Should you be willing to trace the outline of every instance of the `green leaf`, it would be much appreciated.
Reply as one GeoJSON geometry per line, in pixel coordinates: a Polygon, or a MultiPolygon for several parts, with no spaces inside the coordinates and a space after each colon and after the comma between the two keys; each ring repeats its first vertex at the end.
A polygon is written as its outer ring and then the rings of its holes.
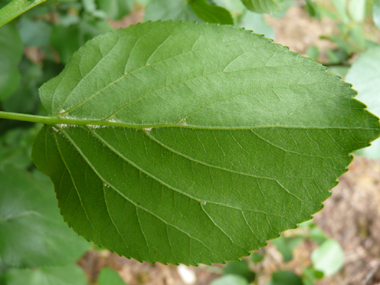
{"type": "Polygon", "coordinates": [[[251,30],[258,34],[262,34],[266,36],[268,38],[274,38],[274,31],[273,27],[266,23],[264,15],[252,12],[248,10],[244,13],[244,15],[240,18],[239,25],[239,26],[243,27],[248,30],[251,30]]]}
{"type": "Polygon", "coordinates": [[[151,262],[197,264],[233,261],[266,244],[267,240],[278,237],[280,232],[308,219],[323,207],[321,202],[330,196],[330,189],[337,184],[337,177],[344,173],[352,159],[349,153],[365,146],[379,135],[379,120],[364,109],[365,105],[351,98],[357,93],[338,77],[328,73],[324,67],[252,32],[230,26],[165,21],[143,23],[96,37],[75,53],[61,74],[40,88],[40,97],[49,117],[44,121],[53,124],[44,126],[35,141],[32,157],[38,168],[53,179],[62,214],[70,226],[81,235],[122,255],[151,262]]]}
{"type": "Polygon", "coordinates": [[[196,14],[202,19],[207,22],[212,23],[228,24],[233,25],[234,21],[229,11],[222,7],[208,4],[205,0],[190,0],[189,2],[193,9],[196,14]]]}
{"type": "Polygon", "coordinates": [[[311,266],[303,270],[302,275],[303,285],[315,285],[315,280],[323,278],[324,274],[324,273],[315,269],[311,266]]]}
{"type": "Polygon", "coordinates": [[[99,9],[105,12],[108,16],[109,17],[113,19],[118,20],[122,18],[128,14],[131,11],[136,0],[96,0],[96,4],[97,4],[99,9]]]}
{"type": "Polygon", "coordinates": [[[319,14],[321,16],[325,16],[330,18],[331,19],[336,20],[338,19],[338,15],[337,17],[336,13],[332,12],[331,9],[326,9],[320,6],[315,5],[315,7],[317,10],[317,14],[319,14]]]}
{"type": "MultiPolygon", "coordinates": [[[[380,64],[380,45],[369,49],[365,52],[361,54],[351,67],[346,77],[347,81],[353,84],[353,87],[359,92],[357,98],[363,101],[368,106],[368,110],[374,114],[380,117],[380,98],[379,94],[380,86],[380,72],[379,68],[380,64]]],[[[380,140],[376,140],[371,146],[357,152],[357,154],[365,156],[374,159],[380,159],[380,140]]]]}
{"type": "Polygon", "coordinates": [[[247,8],[248,9],[254,12],[259,13],[270,13],[279,12],[283,10],[283,4],[284,0],[242,0],[242,1],[247,8]]]}
{"type": "Polygon", "coordinates": [[[336,65],[338,66],[328,66],[328,71],[341,77],[342,78],[344,78],[348,72],[348,71],[350,67],[348,66],[336,65]]]}
{"type": "Polygon", "coordinates": [[[79,266],[72,264],[61,267],[51,267],[41,268],[36,270],[16,269],[10,269],[6,274],[6,279],[7,285],[61,285],[87,285],[86,278],[83,271],[79,266]]]}
{"type": "Polygon", "coordinates": [[[338,47],[344,51],[348,54],[354,53],[356,51],[354,47],[345,41],[345,40],[338,36],[334,35],[332,35],[330,39],[331,41],[335,42],[338,46],[338,47]]]}
{"type": "Polygon", "coordinates": [[[272,274],[272,280],[266,285],[303,285],[303,283],[299,276],[296,274],[294,272],[285,270],[286,271],[278,271],[272,274]]]}
{"type": "Polygon", "coordinates": [[[312,0],[305,0],[308,10],[310,17],[317,17],[318,15],[318,9],[316,5],[312,0]]]}
{"type": "Polygon", "coordinates": [[[0,27],[1,27],[15,18],[24,13],[30,9],[47,1],[47,0],[14,0],[0,10],[0,27]]]}
{"type": "Polygon", "coordinates": [[[228,262],[225,267],[224,270],[224,275],[233,274],[241,276],[247,279],[248,282],[252,282],[255,279],[256,275],[255,273],[250,270],[248,264],[245,260],[240,260],[242,261],[232,262],[228,262]]]}
{"type": "Polygon", "coordinates": [[[89,40],[98,35],[112,30],[107,21],[103,20],[97,20],[89,18],[90,19],[84,19],[77,24],[71,25],[67,27],[62,25],[58,25],[54,27],[50,41],[52,45],[59,53],[62,62],[66,64],[73,54],[76,51],[84,44],[89,40]]]}
{"type": "Polygon", "coordinates": [[[82,238],[77,236],[63,221],[57,208],[52,184],[47,177],[37,173],[33,175],[18,169],[8,166],[3,169],[0,168],[0,179],[1,183],[0,202],[0,255],[2,260],[7,264],[12,266],[33,268],[47,265],[51,266],[56,265],[63,265],[74,261],[79,258],[88,247],[88,243],[82,238]]]}
{"type": "Polygon", "coordinates": [[[109,268],[105,268],[103,269],[102,269],[99,275],[98,280],[99,285],[127,285],[117,272],[109,268]]]}
{"type": "Polygon", "coordinates": [[[247,280],[243,277],[238,275],[234,275],[230,274],[231,275],[226,275],[219,278],[213,281],[210,285],[247,285],[249,284],[247,280]]]}
{"type": "Polygon", "coordinates": [[[380,29],[380,0],[375,0],[373,4],[373,20],[376,26],[380,29]]]}
{"type": "Polygon", "coordinates": [[[350,20],[347,13],[347,5],[346,0],[332,0],[332,2],[340,17],[343,23],[348,24],[350,20]]]}
{"type": "Polygon", "coordinates": [[[261,262],[264,258],[264,254],[260,254],[260,253],[253,252],[250,257],[251,261],[254,261],[252,262],[257,263],[261,262]]]}
{"type": "Polygon", "coordinates": [[[283,256],[284,262],[288,262],[292,260],[293,258],[293,250],[302,242],[303,238],[301,237],[289,237],[291,238],[280,237],[280,238],[272,240],[271,242],[275,245],[277,249],[283,256]]]}
{"type": "Polygon", "coordinates": [[[349,11],[349,15],[350,15],[352,20],[359,23],[363,22],[365,15],[365,8],[366,0],[350,0],[348,9],[349,11]]]}
{"type": "Polygon", "coordinates": [[[17,90],[8,98],[2,103],[3,110],[13,112],[28,113],[32,113],[36,111],[40,105],[40,101],[38,95],[38,87],[40,87],[40,81],[43,75],[42,68],[39,66],[31,62],[24,57],[19,65],[19,69],[22,75],[20,83],[17,90]]]}
{"type": "Polygon", "coordinates": [[[20,74],[17,67],[20,61],[23,54],[23,45],[19,34],[17,30],[14,25],[9,24],[0,28],[0,92],[0,102],[12,95],[16,90],[20,81],[20,74]]]}
{"type": "Polygon", "coordinates": [[[335,49],[337,50],[327,50],[326,53],[328,55],[329,59],[329,64],[341,64],[346,60],[348,59],[349,55],[345,50],[339,49],[335,49]]]}
{"type": "Polygon", "coordinates": [[[190,21],[203,22],[203,20],[197,16],[190,4],[187,0],[151,0],[146,7],[144,18],[144,22],[149,20],[153,21],[158,20],[175,20],[190,21]]]}
{"type": "Polygon", "coordinates": [[[314,240],[316,243],[321,244],[328,238],[321,228],[319,228],[316,224],[312,223],[309,228],[309,232],[308,237],[314,240]]]}
{"type": "Polygon", "coordinates": [[[33,142],[39,131],[41,126],[36,126],[30,129],[16,128],[9,131],[0,137],[0,168],[8,165],[12,165],[20,169],[26,169],[32,165],[32,161],[30,157],[33,142]]]}
{"type": "Polygon", "coordinates": [[[367,43],[362,29],[360,25],[355,25],[352,29],[352,31],[350,35],[350,39],[349,39],[351,44],[357,46],[361,49],[365,49],[367,45],[367,43]]]}
{"type": "Polygon", "coordinates": [[[320,53],[318,47],[316,46],[310,46],[307,50],[306,52],[307,56],[314,60],[315,60],[319,57],[320,53]]]}
{"type": "Polygon", "coordinates": [[[246,9],[244,5],[241,1],[242,0],[213,0],[212,2],[219,6],[221,6],[234,13],[241,14],[246,10],[246,9]]]}
{"type": "Polygon", "coordinates": [[[311,256],[314,268],[318,270],[323,272],[326,276],[332,275],[339,271],[343,267],[344,261],[344,256],[343,251],[340,245],[337,241],[332,239],[329,239],[324,242],[316,249],[313,252],[311,256]]]}
{"type": "Polygon", "coordinates": [[[52,25],[44,21],[36,21],[24,17],[20,22],[18,28],[23,42],[26,47],[34,47],[34,46],[46,48],[49,46],[49,39],[52,33],[53,27],[52,25]]]}

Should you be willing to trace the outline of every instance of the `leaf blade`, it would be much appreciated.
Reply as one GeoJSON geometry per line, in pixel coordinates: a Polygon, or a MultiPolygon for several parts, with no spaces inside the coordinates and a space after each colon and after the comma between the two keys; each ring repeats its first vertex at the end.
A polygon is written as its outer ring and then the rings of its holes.
{"type": "Polygon", "coordinates": [[[230,12],[226,9],[220,6],[217,6],[211,5],[205,0],[191,0],[190,3],[195,13],[202,19],[207,22],[212,23],[229,24],[233,25],[234,21],[230,12]]]}
{"type": "Polygon", "coordinates": [[[279,12],[283,10],[282,3],[283,5],[283,0],[263,0],[265,1],[257,0],[242,0],[243,4],[250,10],[257,13],[270,13],[279,12]]]}
{"type": "Polygon", "coordinates": [[[142,261],[193,264],[233,261],[266,244],[266,240],[278,237],[280,232],[308,219],[321,208],[331,189],[352,159],[348,154],[355,149],[365,146],[380,133],[378,119],[365,111],[363,104],[353,99],[354,91],[337,77],[327,73],[321,65],[295,54],[263,37],[234,27],[175,22],[152,22],[138,25],[98,37],[89,42],[75,54],[61,75],[46,84],[40,89],[42,102],[52,118],[76,119],[80,124],[44,126],[34,144],[33,159],[39,169],[50,176],[54,182],[59,204],[66,221],[80,234],[123,255],[142,261]],[[117,127],[106,126],[112,121],[117,127]]]}

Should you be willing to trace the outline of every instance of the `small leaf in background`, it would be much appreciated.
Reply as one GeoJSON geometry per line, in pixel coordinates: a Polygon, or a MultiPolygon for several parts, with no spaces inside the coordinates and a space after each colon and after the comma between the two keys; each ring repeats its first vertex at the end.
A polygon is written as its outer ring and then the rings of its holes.
{"type": "Polygon", "coordinates": [[[373,20],[376,26],[380,29],[380,0],[375,0],[373,4],[373,20]]]}
{"type": "Polygon", "coordinates": [[[36,125],[30,129],[20,128],[15,128],[10,130],[4,134],[0,136],[0,168],[8,165],[12,165],[19,169],[27,169],[32,165],[32,161],[30,156],[33,142],[36,136],[40,129],[40,125],[36,125]]]}
{"type": "Polygon", "coordinates": [[[42,103],[51,120],[58,118],[71,124],[45,125],[35,140],[32,157],[37,167],[53,179],[62,215],[73,229],[85,237],[122,255],[151,262],[195,264],[234,261],[265,245],[267,240],[278,237],[279,233],[306,220],[322,208],[322,202],[330,196],[330,191],[352,160],[351,151],[366,146],[380,134],[379,119],[366,111],[363,104],[352,98],[355,93],[349,85],[314,61],[296,54],[264,37],[234,26],[174,21],[142,23],[99,36],[88,42],[74,54],[62,73],[39,88],[42,103]]]}
{"type": "Polygon", "coordinates": [[[219,6],[221,6],[234,13],[241,14],[246,10],[246,8],[242,2],[240,1],[242,0],[213,0],[212,2],[219,6]]]}
{"type": "Polygon", "coordinates": [[[233,25],[234,21],[229,11],[222,7],[214,5],[211,5],[206,2],[206,0],[190,0],[189,2],[193,9],[196,14],[202,19],[206,22],[213,23],[228,24],[233,25]]]}
{"type": "Polygon", "coordinates": [[[248,281],[244,277],[237,275],[233,275],[229,274],[231,275],[226,275],[219,278],[213,281],[210,285],[249,285],[248,281]]]}
{"type": "Polygon", "coordinates": [[[303,241],[303,237],[281,237],[271,241],[276,247],[278,251],[282,254],[284,261],[284,262],[288,262],[292,260],[293,258],[293,250],[303,241]]]}
{"type": "Polygon", "coordinates": [[[225,267],[224,270],[224,275],[232,274],[239,275],[245,278],[246,278],[249,283],[255,280],[256,274],[252,271],[250,269],[248,265],[247,261],[243,260],[240,261],[234,262],[228,262],[225,267]]]}
{"type": "MultiPolygon", "coordinates": [[[[52,183],[46,176],[36,171],[33,175],[23,170],[20,170],[10,166],[0,169],[1,192],[0,190],[0,255],[4,263],[12,266],[32,268],[42,266],[46,266],[63,265],[74,261],[78,259],[88,247],[89,243],[72,231],[64,222],[57,206],[57,202],[55,197],[52,183]]],[[[31,284],[27,282],[22,284],[31,284]]]]}
{"type": "Polygon", "coordinates": [[[328,66],[328,71],[341,77],[342,78],[344,78],[348,72],[350,68],[349,66],[337,65],[335,66],[328,66]]]}
{"type": "MultiPolygon", "coordinates": [[[[380,86],[380,46],[375,46],[360,55],[349,70],[345,80],[353,84],[353,88],[358,91],[357,99],[363,101],[367,106],[368,110],[378,116],[380,116],[380,98],[379,94],[380,86]]],[[[380,140],[376,140],[371,146],[356,152],[356,154],[364,156],[373,159],[380,159],[380,140]]]]}
{"type": "Polygon", "coordinates": [[[350,44],[358,47],[361,49],[365,49],[367,45],[367,43],[363,33],[363,31],[360,25],[355,25],[352,29],[349,40],[350,44]]]}
{"type": "Polygon", "coordinates": [[[0,101],[3,101],[14,93],[18,87],[21,77],[20,73],[18,69],[18,65],[22,57],[23,53],[23,46],[21,38],[17,30],[13,24],[8,24],[0,28],[0,95],[0,101]]]}
{"type": "MultiPolygon", "coordinates": [[[[47,113],[41,108],[40,99],[38,95],[38,88],[45,82],[58,74],[62,71],[62,65],[53,62],[49,60],[45,60],[42,68],[25,57],[22,60],[18,67],[18,68],[21,73],[21,81],[18,88],[11,96],[1,103],[2,110],[9,112],[44,115],[47,113]]],[[[32,123],[10,120],[0,120],[0,133],[4,133],[9,129],[17,127],[26,128],[30,127],[32,123]]]]}
{"type": "MultiPolygon", "coordinates": [[[[64,266],[60,267],[46,267],[33,270],[27,269],[11,269],[6,273],[5,278],[7,285],[86,285],[87,281],[84,273],[82,269],[78,266],[74,264],[64,266]]],[[[114,285],[110,283],[109,283],[109,285],[114,285]]]]}
{"type": "Polygon", "coordinates": [[[264,254],[259,253],[255,252],[252,252],[252,253],[250,257],[251,261],[255,263],[257,263],[261,262],[264,258],[264,254]]]}
{"type": "Polygon", "coordinates": [[[324,273],[313,268],[313,267],[309,267],[305,269],[304,269],[302,273],[302,277],[303,285],[315,285],[315,280],[321,279],[324,277],[324,273]]]}
{"type": "MultiPolygon", "coordinates": [[[[354,53],[356,50],[352,45],[348,43],[343,39],[340,37],[336,35],[332,35],[329,39],[330,40],[338,45],[338,47],[344,51],[348,54],[354,53]]],[[[326,39],[328,39],[327,37],[326,39]]]]}
{"type": "Polygon", "coordinates": [[[327,50],[326,53],[328,55],[329,59],[329,64],[341,64],[346,60],[348,59],[349,55],[347,52],[341,49],[337,49],[333,50],[327,50]]]}
{"type": "Polygon", "coordinates": [[[310,228],[309,237],[319,244],[323,243],[327,238],[325,233],[323,232],[324,231],[317,226],[315,226],[310,228]]]}
{"type": "Polygon", "coordinates": [[[304,285],[300,277],[292,271],[288,271],[286,270],[284,271],[278,271],[272,274],[272,280],[266,285],[304,285]]]}
{"type": "Polygon", "coordinates": [[[190,3],[186,0],[151,0],[146,7],[145,12],[144,21],[152,20],[150,21],[161,20],[174,20],[189,21],[204,22],[194,11],[190,3]]]}
{"type": "Polygon", "coordinates": [[[127,285],[117,272],[109,268],[103,268],[100,272],[98,278],[98,285],[127,285]]]}
{"type": "Polygon", "coordinates": [[[319,57],[320,53],[318,47],[316,46],[311,46],[307,49],[306,54],[307,56],[312,59],[315,60],[319,57]]]}
{"type": "Polygon", "coordinates": [[[125,16],[131,11],[136,0],[96,0],[96,4],[98,5],[98,9],[102,10],[103,11],[107,14],[109,18],[116,20],[119,20],[125,16]]]}
{"type": "Polygon", "coordinates": [[[33,63],[24,57],[19,65],[19,69],[21,72],[21,81],[17,90],[7,99],[2,103],[2,109],[5,111],[12,112],[29,113],[27,114],[35,113],[38,109],[40,105],[40,101],[38,95],[38,87],[40,87],[41,79],[43,75],[43,72],[41,67],[33,63]]]}
{"type": "Polygon", "coordinates": [[[51,34],[52,34],[53,26],[45,21],[35,21],[29,18],[23,17],[20,22],[18,28],[20,34],[25,47],[40,47],[44,49],[45,52],[49,46],[49,42],[51,34]]]}
{"type": "Polygon", "coordinates": [[[343,23],[348,24],[350,20],[348,15],[347,12],[347,5],[346,0],[331,0],[341,19],[343,23]]]}
{"type": "Polygon", "coordinates": [[[242,1],[247,8],[248,9],[254,12],[259,13],[270,13],[279,12],[283,10],[283,0],[242,0],[242,1]]]}
{"type": "Polygon", "coordinates": [[[325,16],[329,18],[334,20],[338,20],[338,15],[336,13],[332,12],[328,9],[326,9],[320,6],[315,5],[316,11],[317,9],[317,15],[318,13],[319,17],[325,16]]]}
{"type": "Polygon", "coordinates": [[[297,5],[297,2],[294,0],[283,0],[281,4],[282,7],[280,11],[278,12],[273,13],[271,16],[279,19],[285,16],[287,12],[288,9],[293,6],[297,5]]]}
{"type": "Polygon", "coordinates": [[[351,19],[356,22],[359,23],[363,22],[365,15],[365,10],[366,0],[351,0],[347,3],[349,3],[348,9],[351,19]]]}
{"type": "Polygon", "coordinates": [[[265,37],[273,39],[275,35],[273,27],[266,23],[264,15],[253,12],[246,10],[246,11],[242,17],[241,17],[239,22],[239,26],[243,27],[247,30],[251,30],[258,34],[262,34],[266,36],[265,37]]]}
{"type": "Polygon", "coordinates": [[[0,10],[0,27],[1,27],[15,18],[24,13],[30,9],[48,0],[31,0],[27,1],[23,0],[13,0],[0,10]]]}
{"type": "MultiPolygon", "coordinates": [[[[95,0],[83,0],[82,2],[85,11],[90,14],[101,19],[106,19],[108,16],[106,12],[102,10],[98,10],[96,5],[95,0]]],[[[107,4],[109,4],[113,1],[108,1],[109,3],[107,4]]]]}
{"type": "Polygon", "coordinates": [[[322,272],[327,276],[332,275],[336,273],[343,267],[344,261],[344,254],[342,249],[340,245],[337,241],[332,239],[329,239],[324,242],[316,249],[312,253],[311,257],[314,268],[322,272]]]}
{"type": "Polygon", "coordinates": [[[309,220],[309,221],[299,224],[299,227],[305,229],[309,230],[308,231],[307,233],[303,235],[304,237],[305,238],[314,240],[316,243],[320,244],[324,242],[327,238],[326,235],[321,228],[318,227],[313,221],[314,220],[309,220]]]}
{"type": "Polygon", "coordinates": [[[316,6],[312,0],[305,0],[308,10],[310,17],[317,17],[318,13],[318,10],[316,6]]]}
{"type": "Polygon", "coordinates": [[[91,18],[84,18],[79,23],[68,26],[58,25],[54,27],[52,35],[50,40],[52,45],[59,53],[62,62],[66,64],[73,54],[76,51],[89,40],[96,36],[107,32],[112,30],[112,29],[106,20],[99,20],[91,18]]]}

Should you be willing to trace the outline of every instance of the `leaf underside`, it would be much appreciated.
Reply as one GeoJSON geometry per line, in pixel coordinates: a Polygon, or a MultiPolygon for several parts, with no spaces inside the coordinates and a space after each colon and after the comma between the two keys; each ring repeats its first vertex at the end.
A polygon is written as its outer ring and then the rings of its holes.
{"type": "Polygon", "coordinates": [[[368,145],[379,133],[378,119],[364,110],[365,105],[352,98],[355,94],[348,84],[326,72],[324,67],[252,32],[234,27],[168,21],[143,23],[97,37],[82,47],[71,59],[61,74],[41,87],[40,92],[42,103],[50,116],[77,120],[77,125],[45,125],[35,141],[32,158],[39,169],[50,176],[54,182],[60,209],[67,223],[79,234],[122,255],[142,261],[192,265],[218,263],[237,259],[266,244],[267,240],[278,237],[280,232],[296,226],[322,208],[322,204],[352,159],[350,152],[368,145]],[[87,126],[88,119],[97,123],[87,126]]]}

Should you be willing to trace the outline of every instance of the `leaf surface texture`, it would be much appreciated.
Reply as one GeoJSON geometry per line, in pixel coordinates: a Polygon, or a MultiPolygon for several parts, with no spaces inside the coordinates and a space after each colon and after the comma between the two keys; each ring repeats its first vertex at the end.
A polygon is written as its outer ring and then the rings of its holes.
{"type": "Polygon", "coordinates": [[[61,211],[68,224],[81,235],[120,254],[143,261],[179,264],[218,263],[237,259],[266,244],[267,240],[278,237],[280,232],[294,227],[322,208],[322,204],[352,159],[348,153],[365,146],[379,134],[378,119],[364,110],[364,105],[352,98],[356,93],[338,77],[327,73],[324,67],[260,36],[236,27],[166,21],[144,23],[96,37],[76,52],[63,72],[40,88],[42,103],[50,116],[77,123],[44,126],[35,141],[33,159],[39,169],[50,176],[54,182],[61,211]]]}

